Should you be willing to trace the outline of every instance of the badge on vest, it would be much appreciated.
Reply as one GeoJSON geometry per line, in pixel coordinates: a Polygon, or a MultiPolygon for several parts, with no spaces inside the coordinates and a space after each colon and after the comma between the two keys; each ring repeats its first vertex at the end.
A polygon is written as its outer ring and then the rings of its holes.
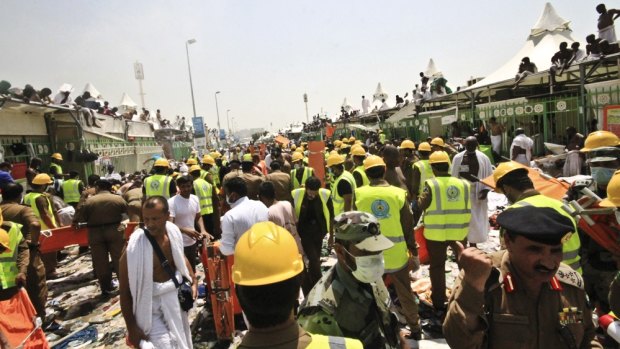
{"type": "Polygon", "coordinates": [[[158,189],[160,185],[159,181],[152,180],[154,181],[151,181],[150,185],[151,189],[157,190],[158,189]]]}
{"type": "Polygon", "coordinates": [[[447,199],[451,202],[458,201],[460,196],[460,192],[459,188],[453,185],[449,185],[446,191],[447,199]]]}
{"type": "Polygon", "coordinates": [[[389,215],[390,209],[389,205],[386,201],[382,200],[376,200],[372,202],[371,206],[371,210],[374,216],[380,219],[388,218],[390,214],[389,215]]]}

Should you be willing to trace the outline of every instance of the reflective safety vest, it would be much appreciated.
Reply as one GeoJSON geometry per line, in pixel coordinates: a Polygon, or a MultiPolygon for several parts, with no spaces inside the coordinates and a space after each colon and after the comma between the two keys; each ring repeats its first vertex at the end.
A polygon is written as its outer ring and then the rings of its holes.
{"type": "Polygon", "coordinates": [[[22,225],[11,222],[5,222],[12,225],[8,232],[9,238],[9,247],[11,251],[0,254],[0,284],[4,290],[5,289],[16,286],[15,280],[19,272],[17,267],[18,245],[22,240],[23,236],[21,231],[22,225]]]}
{"type": "Polygon", "coordinates": [[[337,178],[334,181],[331,188],[332,200],[334,208],[334,215],[336,216],[344,211],[344,197],[340,196],[337,189],[340,180],[344,180],[348,181],[351,186],[352,190],[352,194],[354,194],[356,186],[355,180],[352,174],[348,171],[344,170],[342,174],[337,178]]]}
{"type": "Polygon", "coordinates": [[[432,200],[429,206],[424,213],[424,235],[426,239],[434,241],[460,241],[465,239],[468,233],[471,217],[470,194],[470,185],[468,181],[453,177],[436,177],[427,180],[425,182],[431,190],[432,200]]]}
{"type": "Polygon", "coordinates": [[[309,349],[363,349],[363,345],[359,340],[350,338],[342,337],[327,336],[314,334],[309,333],[312,339],[311,343],[304,348],[309,349]]]}
{"type": "Polygon", "coordinates": [[[219,168],[220,167],[213,165],[209,171],[211,174],[213,185],[215,185],[217,189],[218,188],[220,187],[219,168]]]}
{"type": "Polygon", "coordinates": [[[209,173],[209,172],[203,169],[200,170],[200,174],[199,178],[204,180],[208,179],[206,178],[209,173]]]}
{"type": "Polygon", "coordinates": [[[394,186],[366,186],[355,189],[355,205],[358,210],[372,214],[377,218],[380,224],[381,235],[382,234],[395,244],[394,246],[384,251],[385,272],[388,273],[400,270],[407,265],[408,259],[408,251],[400,218],[400,211],[406,202],[407,191],[394,186]]]}
{"type": "Polygon", "coordinates": [[[41,230],[45,230],[50,229],[41,218],[41,214],[36,204],[36,199],[40,196],[44,195],[48,203],[48,211],[51,215],[50,218],[52,222],[56,225],[55,216],[53,213],[54,212],[52,208],[51,201],[43,193],[30,192],[24,196],[24,204],[30,206],[39,220],[41,226],[41,230]]]}
{"type": "MultiPolygon", "coordinates": [[[[327,204],[331,194],[330,190],[320,188],[318,192],[319,197],[321,201],[323,210],[323,214],[325,218],[326,224],[326,231],[329,232],[331,223],[330,220],[330,216],[328,206],[327,204]]],[[[299,188],[291,191],[294,202],[295,211],[298,218],[300,217],[301,207],[305,195],[306,189],[304,188],[299,188]]]]}
{"type": "Polygon", "coordinates": [[[200,205],[200,214],[203,215],[214,213],[213,209],[212,198],[213,188],[211,184],[205,180],[200,178],[198,178],[193,181],[193,188],[196,196],[198,197],[200,205]]]}
{"type": "Polygon", "coordinates": [[[56,174],[63,174],[63,171],[61,166],[55,163],[51,163],[50,166],[50,171],[51,173],[51,169],[55,168],[56,170],[56,174]]]}
{"type": "Polygon", "coordinates": [[[81,181],[76,179],[70,179],[65,181],[62,185],[62,189],[64,198],[63,199],[65,203],[75,203],[79,202],[81,194],[79,188],[81,181]]]}
{"type": "Polygon", "coordinates": [[[544,207],[553,208],[561,214],[571,219],[575,228],[570,239],[563,244],[563,262],[582,275],[582,268],[580,262],[579,250],[581,246],[579,235],[577,232],[577,226],[574,219],[564,208],[563,202],[546,196],[541,194],[525,198],[516,202],[507,208],[531,206],[538,207],[544,207]]]}
{"type": "Polygon", "coordinates": [[[362,180],[362,186],[366,186],[369,185],[369,180],[367,176],[363,165],[359,165],[361,166],[357,166],[353,171],[353,173],[357,173],[361,176],[362,180]]]}
{"type": "Polygon", "coordinates": [[[303,173],[301,183],[297,180],[297,169],[292,169],[290,174],[292,186],[292,190],[300,188],[303,184],[304,186],[307,179],[307,178],[313,176],[314,171],[312,168],[305,166],[303,170],[303,173]]]}
{"type": "Polygon", "coordinates": [[[419,160],[413,163],[412,167],[418,168],[418,169],[420,173],[420,183],[417,194],[419,195],[422,193],[424,185],[427,179],[434,178],[435,176],[429,163],[428,159],[424,160],[419,160]]]}
{"type": "Polygon", "coordinates": [[[169,176],[159,174],[155,174],[146,178],[144,182],[145,189],[146,193],[146,198],[159,195],[163,196],[167,199],[171,198],[170,197],[170,187],[171,177],[169,176]]]}

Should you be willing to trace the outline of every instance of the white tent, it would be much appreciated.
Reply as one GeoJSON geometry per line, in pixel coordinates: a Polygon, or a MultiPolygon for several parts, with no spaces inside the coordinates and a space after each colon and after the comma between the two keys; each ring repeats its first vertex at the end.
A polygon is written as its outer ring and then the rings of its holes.
{"type": "Polygon", "coordinates": [[[389,95],[383,91],[381,84],[382,83],[378,83],[375,93],[373,95],[373,102],[376,101],[382,101],[383,99],[387,100],[389,95]]]}
{"type": "Polygon", "coordinates": [[[97,90],[93,84],[89,82],[90,83],[87,83],[83,91],[84,92],[89,92],[91,96],[92,97],[96,99],[101,99],[101,93],[97,90]]]}
{"type": "Polygon", "coordinates": [[[525,43],[519,51],[501,67],[475,84],[465,89],[466,90],[474,89],[510,79],[514,79],[519,67],[519,65],[523,57],[529,57],[531,62],[535,63],[539,71],[547,70],[551,66],[550,59],[559,49],[560,42],[566,42],[570,45],[574,40],[571,35],[570,22],[563,19],[558,15],[550,3],[546,3],[544,10],[534,27],[530,29],[530,34],[525,43]]]}
{"type": "Polygon", "coordinates": [[[343,107],[346,112],[350,112],[353,108],[348,102],[346,97],[345,97],[343,102],[341,106],[342,107],[343,107]]]}
{"type": "Polygon", "coordinates": [[[428,64],[428,65],[424,73],[426,77],[435,78],[441,76],[442,73],[437,68],[433,59],[431,57],[428,64]]]}
{"type": "Polygon", "coordinates": [[[127,93],[123,93],[121,101],[119,105],[119,106],[129,108],[136,108],[137,106],[137,104],[131,99],[127,93]]]}

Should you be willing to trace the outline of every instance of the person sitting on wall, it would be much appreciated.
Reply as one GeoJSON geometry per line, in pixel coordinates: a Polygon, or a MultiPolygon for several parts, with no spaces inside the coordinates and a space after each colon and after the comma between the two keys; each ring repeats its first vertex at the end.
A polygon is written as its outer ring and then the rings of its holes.
{"type": "Polygon", "coordinates": [[[527,76],[531,74],[537,73],[538,71],[536,64],[533,62],[531,62],[529,57],[523,57],[520,64],[519,65],[518,72],[515,77],[515,89],[521,81],[527,76]]]}
{"type": "Polygon", "coordinates": [[[567,68],[571,59],[573,55],[572,51],[568,49],[568,44],[565,42],[561,42],[558,50],[551,58],[551,62],[552,64],[549,70],[550,76],[550,86],[553,87],[556,83],[555,79],[556,75],[561,75],[563,71],[567,68]]]}

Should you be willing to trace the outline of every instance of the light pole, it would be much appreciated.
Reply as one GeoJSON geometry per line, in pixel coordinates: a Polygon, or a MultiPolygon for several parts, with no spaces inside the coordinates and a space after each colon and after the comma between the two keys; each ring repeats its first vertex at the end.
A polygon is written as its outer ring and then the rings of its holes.
{"type": "Polygon", "coordinates": [[[217,119],[217,143],[219,148],[220,142],[220,135],[219,137],[220,131],[220,123],[219,112],[217,95],[220,94],[220,91],[216,91],[215,94],[216,109],[217,119]]]}
{"type": "Polygon", "coordinates": [[[228,134],[230,138],[232,136],[231,131],[229,117],[229,112],[232,110],[228,109],[227,110],[226,114],[227,116],[227,122],[228,134]]]}
{"type": "Polygon", "coordinates": [[[304,99],[306,115],[307,123],[309,123],[308,108],[308,97],[307,93],[304,93],[303,98],[304,99]]]}
{"type": "Polygon", "coordinates": [[[193,116],[196,117],[196,112],[194,96],[193,88],[191,71],[189,55],[189,44],[193,44],[197,41],[194,39],[190,39],[186,41],[186,49],[188,68],[190,85],[191,97],[192,98],[193,116]]]}

